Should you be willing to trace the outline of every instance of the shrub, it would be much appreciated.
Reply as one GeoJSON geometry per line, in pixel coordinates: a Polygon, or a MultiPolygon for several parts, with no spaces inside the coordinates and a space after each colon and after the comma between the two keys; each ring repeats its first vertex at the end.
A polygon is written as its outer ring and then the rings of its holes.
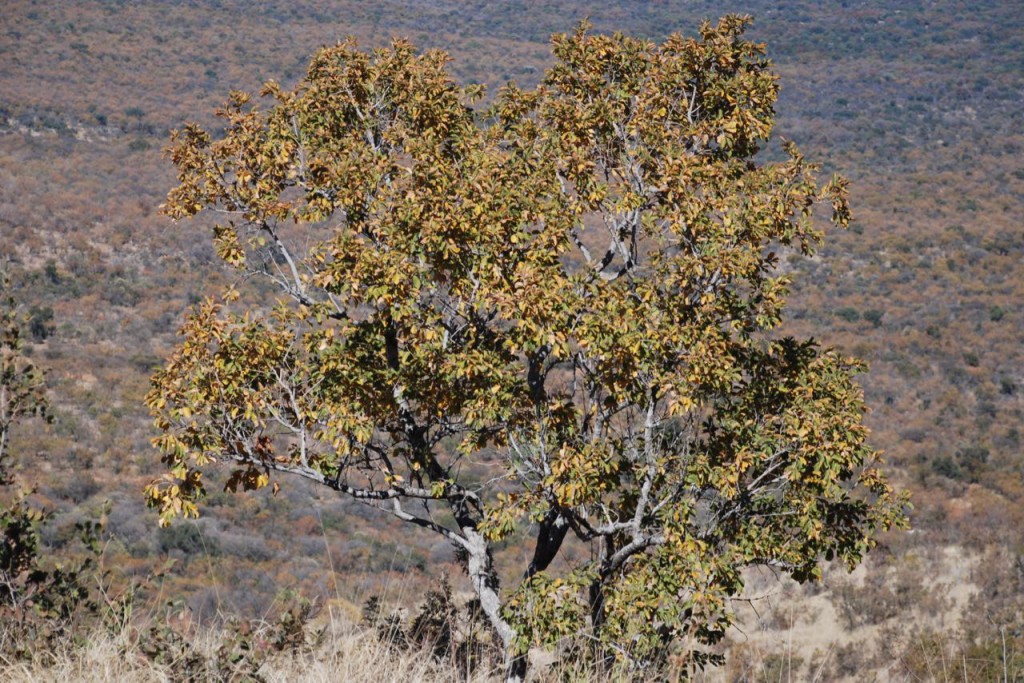
{"type": "Polygon", "coordinates": [[[848,322],[855,322],[860,319],[860,314],[855,308],[849,307],[844,307],[836,310],[834,315],[848,322]]]}

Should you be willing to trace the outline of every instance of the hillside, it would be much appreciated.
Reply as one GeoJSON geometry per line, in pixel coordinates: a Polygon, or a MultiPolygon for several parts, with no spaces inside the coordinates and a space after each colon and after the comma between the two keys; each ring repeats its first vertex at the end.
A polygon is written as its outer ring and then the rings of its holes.
{"type": "MultiPolygon", "coordinates": [[[[920,632],[981,646],[1024,626],[1024,459],[1020,433],[1024,420],[1024,231],[1024,16],[1015,2],[992,0],[923,2],[706,2],[415,2],[237,1],[43,3],[11,0],[0,18],[0,257],[9,259],[20,299],[33,316],[33,357],[47,369],[57,417],[52,428],[36,423],[16,434],[26,473],[41,484],[40,501],[63,512],[46,539],[56,548],[68,541],[72,521],[111,498],[109,561],[141,575],[168,555],[181,560],[163,590],[181,594],[198,619],[212,619],[220,612],[263,615],[283,586],[353,604],[400,584],[426,585],[436,562],[458,575],[449,547],[302,485],[284,487],[278,497],[213,495],[200,522],[159,531],[139,492],[159,468],[143,398],[151,372],[168,354],[185,311],[231,275],[219,267],[203,225],[171,222],[157,212],[175,177],[161,154],[170,130],[189,120],[216,126],[212,114],[230,90],[256,91],[267,78],[294,85],[314,49],[352,34],[369,47],[403,34],[422,47],[448,50],[457,79],[494,85],[513,79],[530,85],[549,62],[548,36],[588,16],[596,29],[660,38],[672,30],[691,34],[701,20],[734,11],[756,15],[752,36],[766,43],[781,80],[778,133],[851,180],[856,223],[848,232],[831,234],[818,258],[793,257],[784,265],[797,275],[786,328],[864,358],[872,367],[864,378],[874,444],[883,450],[899,482],[914,494],[913,534],[892,535],[866,576],[829,572],[827,603],[847,633],[836,647],[852,647],[858,637],[888,641],[891,648],[860,655],[864,670],[901,658],[900,646],[921,634],[899,624],[918,623],[920,632]],[[963,623],[942,616],[963,612],[963,623]],[[969,582],[967,597],[953,588],[969,582]]],[[[786,588],[785,600],[804,600],[811,591],[786,588]]],[[[782,618],[770,632],[793,631],[782,618]]]]}

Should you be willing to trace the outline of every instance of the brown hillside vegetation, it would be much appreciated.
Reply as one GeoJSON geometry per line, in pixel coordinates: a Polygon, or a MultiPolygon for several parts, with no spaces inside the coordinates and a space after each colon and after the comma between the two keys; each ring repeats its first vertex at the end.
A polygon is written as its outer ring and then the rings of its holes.
{"type": "MultiPolygon", "coordinates": [[[[201,519],[157,529],[157,513],[145,509],[141,490],[161,469],[144,398],[152,373],[170,354],[186,311],[235,276],[220,266],[203,223],[170,221],[157,211],[175,182],[173,167],[161,155],[170,131],[189,121],[216,128],[212,114],[230,90],[257,91],[268,78],[294,87],[316,49],[353,35],[364,48],[380,47],[396,34],[452,54],[451,72],[461,83],[534,84],[552,60],[547,38],[588,15],[596,32],[617,31],[659,40],[672,30],[691,34],[702,19],[738,10],[756,15],[749,36],[766,43],[781,82],[777,132],[849,179],[855,221],[849,231],[832,231],[816,258],[788,255],[781,266],[795,276],[783,332],[818,339],[870,363],[863,376],[872,445],[883,451],[894,480],[913,494],[912,533],[894,532],[856,574],[829,566],[822,582],[800,586],[757,575],[735,606],[742,628],[728,638],[729,664],[711,675],[730,680],[982,680],[1024,680],[1024,309],[1024,230],[1024,17],[1016,3],[996,0],[920,2],[604,2],[317,2],[10,2],[0,14],[0,258],[9,260],[15,296],[30,317],[28,353],[47,373],[53,423],[26,422],[12,433],[18,476],[37,485],[31,503],[56,514],[42,529],[44,547],[55,554],[76,549],[76,525],[110,501],[103,558],[108,598],[137,587],[138,612],[186,614],[194,636],[231,618],[275,621],[298,594],[320,604],[318,620],[360,622],[361,606],[374,595],[415,615],[417,599],[446,571],[460,601],[467,596],[451,547],[427,534],[409,535],[398,522],[300,483],[246,497],[223,493],[215,479],[201,519]],[[158,580],[144,580],[170,559],[177,563],[158,580]]],[[[12,663],[11,676],[93,680],[161,679],[170,674],[135,668],[139,626],[54,663],[12,663]],[[126,653],[124,670],[91,679],[83,671],[115,650],[126,653]]],[[[500,552],[528,562],[528,550],[514,538],[500,552]]],[[[363,658],[379,660],[377,640],[362,632],[363,658]]],[[[310,681],[323,661],[304,653],[310,681]]],[[[202,641],[208,655],[220,646],[202,641]]]]}

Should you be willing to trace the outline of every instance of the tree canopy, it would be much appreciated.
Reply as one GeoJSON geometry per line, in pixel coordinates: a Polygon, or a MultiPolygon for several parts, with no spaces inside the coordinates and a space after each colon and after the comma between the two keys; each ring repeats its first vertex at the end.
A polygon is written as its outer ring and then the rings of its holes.
{"type": "Polygon", "coordinates": [[[732,16],[701,27],[696,39],[674,34],[659,44],[622,35],[593,35],[586,25],[553,38],[554,64],[533,90],[507,84],[483,107],[483,88],[455,84],[442,52],[419,53],[406,40],[366,53],[350,41],[317,51],[303,80],[292,90],[267,82],[264,107],[236,91],[221,112],[226,128],[216,136],[192,124],[176,132],[169,152],[179,176],[163,210],[177,220],[210,211],[217,254],[247,281],[197,305],[182,329],[182,344],[155,377],[148,401],[161,434],[154,440],[170,472],[146,489],[163,522],[197,514],[207,467],[230,466],[229,489],[278,487],[280,473],[304,477],[448,539],[464,560],[471,584],[508,654],[510,679],[522,678],[526,648],[578,633],[591,635],[598,657],[617,657],[636,667],[656,666],[673,650],[701,664],[730,623],[729,599],[743,588],[743,568],[767,564],[802,581],[819,576],[822,559],[858,565],[880,531],[905,522],[905,499],[890,487],[867,440],[858,361],[779,331],[789,280],[780,267],[780,253],[812,254],[823,238],[814,208],[825,203],[838,227],[851,219],[842,177],[819,183],[818,170],[789,142],[769,148],[778,84],[763,46],[743,38],[749,18],[732,16]],[[494,544],[529,533],[534,550],[527,567],[494,567],[494,544]],[[592,560],[573,566],[551,565],[568,542],[588,544],[592,560]],[[521,578],[502,591],[498,574],[521,578]]]}

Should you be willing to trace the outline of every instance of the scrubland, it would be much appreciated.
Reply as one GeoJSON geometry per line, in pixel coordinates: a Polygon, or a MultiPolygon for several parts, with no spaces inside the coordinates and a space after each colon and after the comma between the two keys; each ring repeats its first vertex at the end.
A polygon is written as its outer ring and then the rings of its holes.
{"type": "MultiPolygon", "coordinates": [[[[101,572],[90,584],[107,592],[87,626],[37,647],[30,657],[0,658],[0,680],[38,681],[213,680],[239,666],[266,680],[454,680],[463,674],[451,656],[424,656],[422,643],[398,646],[361,617],[366,600],[380,595],[383,615],[404,608],[407,628],[442,573],[449,575],[460,610],[465,601],[460,571],[449,547],[301,485],[245,498],[215,492],[198,520],[160,529],[139,493],[159,467],[143,402],[150,374],[169,353],[184,312],[229,276],[217,266],[204,226],[170,223],[156,211],[175,178],[160,154],[171,129],[196,118],[206,125],[229,89],[255,90],[268,77],[294,84],[313,49],[351,34],[370,46],[402,33],[421,46],[449,49],[456,77],[468,82],[533,81],[548,61],[547,35],[589,14],[597,28],[660,37],[669,30],[692,31],[700,19],[739,9],[757,15],[753,36],[766,41],[781,78],[778,132],[852,180],[855,223],[849,231],[830,234],[815,260],[794,256],[782,265],[795,276],[786,328],[866,359],[872,367],[864,379],[873,444],[885,451],[888,471],[913,496],[912,533],[892,533],[855,574],[830,566],[822,583],[797,586],[768,575],[751,577],[745,597],[734,604],[739,624],[723,646],[727,665],[697,675],[697,680],[1024,681],[1024,308],[1024,243],[1019,218],[1024,212],[1023,17],[1014,2],[750,3],[740,9],[711,3],[550,3],[415,3],[121,3],[95,1],[76,3],[7,2],[0,18],[0,248],[30,321],[31,357],[47,371],[54,423],[29,422],[13,435],[20,477],[37,485],[33,503],[55,514],[41,532],[47,555],[75,554],[75,523],[106,511],[101,572]],[[301,597],[313,605],[297,636],[277,649],[269,640],[301,597]],[[115,599],[136,588],[129,618],[115,599]],[[169,559],[176,561],[158,580],[146,580],[169,559]]],[[[537,653],[537,680],[577,680],[564,653],[537,653]]],[[[489,680],[498,665],[482,657],[471,680],[489,680]]],[[[524,554],[513,540],[502,552],[524,554]]]]}

